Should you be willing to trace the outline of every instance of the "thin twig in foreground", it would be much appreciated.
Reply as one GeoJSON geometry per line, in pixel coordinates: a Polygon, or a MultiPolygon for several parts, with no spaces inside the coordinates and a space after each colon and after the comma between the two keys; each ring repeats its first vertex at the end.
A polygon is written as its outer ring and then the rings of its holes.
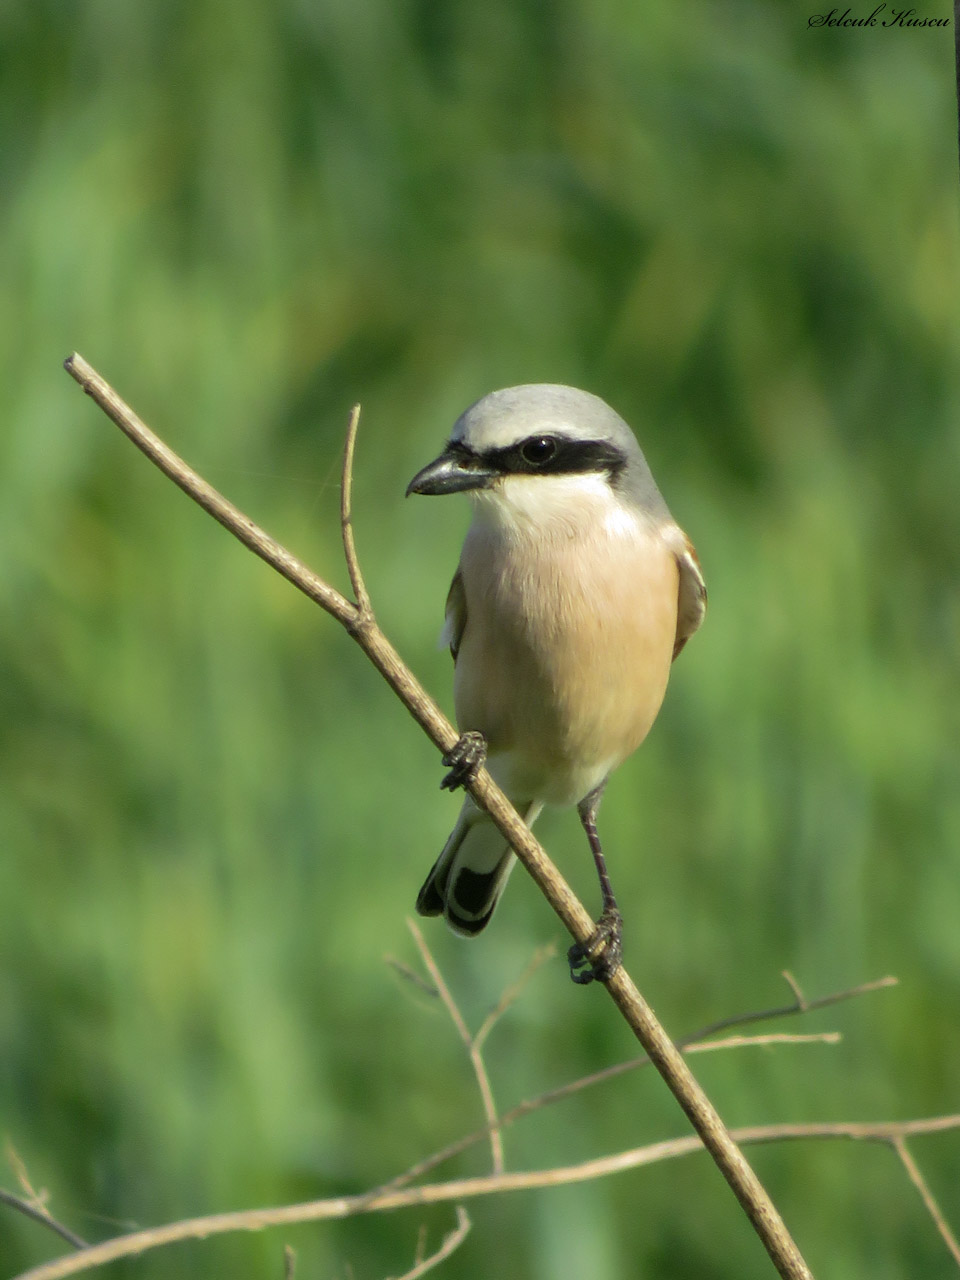
{"type": "MultiPolygon", "coordinates": [[[[343,625],[441,752],[449,752],[460,737],[401,659],[374,620],[310,570],[208,484],[147,427],[109,385],[78,353],[65,360],[65,369],[130,439],[175,483],[240,540],[343,625]]],[[[622,967],[602,983],[658,1070],[739,1201],[783,1280],[812,1280],[811,1273],[775,1205],[657,1017],[622,967]]],[[[474,801],[489,814],[576,942],[586,943],[595,931],[593,919],[485,768],[479,769],[466,786],[474,801]]]]}
{"type": "MultiPolygon", "coordinates": [[[[376,1194],[334,1198],[272,1208],[225,1213],[181,1221],[119,1237],[28,1270],[13,1280],[62,1280],[105,1263],[178,1242],[240,1231],[258,1231],[269,1227],[339,1219],[362,1214],[465,1199],[494,1194],[575,1184],[689,1155],[704,1149],[696,1135],[688,1135],[585,1161],[578,1164],[541,1171],[514,1172],[453,1180],[376,1194]]],[[[800,1140],[846,1140],[890,1143],[897,1135],[903,1138],[960,1129],[960,1114],[901,1122],[861,1123],[817,1123],[744,1127],[732,1130],[733,1139],[744,1145],[800,1140]]]]}
{"type": "Polygon", "coordinates": [[[420,929],[413,920],[408,918],[407,924],[430,976],[468,1053],[477,1083],[489,1131],[493,1170],[495,1174],[504,1172],[504,1161],[502,1139],[491,1085],[483,1058],[441,973],[420,929]]]}

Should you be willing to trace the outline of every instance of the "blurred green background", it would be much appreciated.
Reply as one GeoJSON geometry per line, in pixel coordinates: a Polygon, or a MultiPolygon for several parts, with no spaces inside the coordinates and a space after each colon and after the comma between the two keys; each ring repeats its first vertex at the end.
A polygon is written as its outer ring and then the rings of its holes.
{"type": "MultiPolygon", "coordinates": [[[[627,923],[627,964],[675,1035],[727,1014],[782,1003],[784,967],[814,996],[893,971],[903,985],[789,1026],[843,1029],[844,1043],[698,1058],[696,1070],[729,1123],[900,1118],[960,1110],[960,763],[957,682],[960,647],[960,267],[951,32],[809,30],[803,6],[567,0],[156,0],[8,0],[0,6],[0,362],[0,1125],[61,1217],[88,1238],[195,1214],[364,1190],[477,1125],[480,1103],[446,1015],[384,965],[385,952],[416,963],[404,920],[460,803],[440,793],[437,755],[343,632],[200,513],[139,457],[59,367],[78,348],[210,480],[339,586],[338,466],[348,406],[364,402],[355,484],[357,538],[380,621],[420,677],[450,709],[451,667],[435,643],[468,503],[402,499],[406,480],[435,453],[459,410],[494,387],[544,379],[580,385],[608,399],[635,427],[672,509],[699,547],[712,597],[706,627],[682,655],[656,731],[610,787],[601,822],[627,923]]],[[[698,1157],[585,1186],[474,1202],[474,1232],[441,1274],[526,1280],[767,1277],[773,1271],[713,1166],[698,1157]]],[[[753,1158],[817,1273],[838,1280],[949,1276],[954,1267],[893,1155],[883,1148],[812,1144],[754,1150],[753,1158]]],[[[180,1246],[110,1270],[110,1276],[279,1278],[285,1241],[298,1249],[300,1280],[377,1280],[410,1267],[421,1221],[435,1244],[454,1219],[450,1206],[180,1246]]],[[[635,1052],[604,994],[572,987],[559,958],[540,973],[488,1043],[495,1094],[503,1106],[635,1052]]],[[[506,1135],[510,1168],[544,1167],[687,1131],[660,1080],[645,1072],[537,1115],[506,1135]]],[[[425,921],[429,941],[474,1026],[558,925],[519,871],[489,933],[472,945],[425,921]]],[[[960,1133],[915,1141],[915,1151],[954,1226],[960,1227],[960,1133]]],[[[0,1209],[0,1273],[5,1278],[61,1249],[43,1228],[0,1209]]],[[[539,833],[592,907],[594,876],[574,815],[547,815],[539,833]]],[[[485,1171],[490,1154],[479,1147],[453,1168],[485,1171]]]]}

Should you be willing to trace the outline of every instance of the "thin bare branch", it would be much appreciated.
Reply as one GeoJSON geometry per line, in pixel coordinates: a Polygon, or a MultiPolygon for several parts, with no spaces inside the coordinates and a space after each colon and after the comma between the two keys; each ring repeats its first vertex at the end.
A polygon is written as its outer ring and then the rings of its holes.
{"type": "Polygon", "coordinates": [[[397,1280],[417,1280],[438,1265],[453,1253],[461,1244],[471,1228],[471,1221],[464,1207],[459,1204],[456,1209],[457,1215],[457,1226],[445,1236],[441,1246],[431,1255],[425,1258],[420,1258],[421,1242],[418,1238],[418,1255],[416,1265],[397,1280]]]}
{"type": "Polygon", "coordinates": [[[341,528],[344,553],[358,611],[364,618],[372,620],[373,615],[370,600],[356,552],[351,513],[353,459],[361,409],[358,403],[352,408],[349,420],[344,453],[341,484],[341,528]]]}
{"type": "Polygon", "coordinates": [[[407,924],[430,976],[445,1006],[468,1053],[477,1082],[488,1127],[494,1175],[504,1171],[504,1160],[502,1138],[491,1085],[483,1058],[441,973],[420,929],[413,920],[408,918],[407,924]]]}
{"type": "Polygon", "coordinates": [[[42,1204],[18,1196],[0,1187],[0,1202],[9,1206],[35,1221],[41,1223],[77,1249],[87,1248],[87,1242],[77,1234],[56,1220],[42,1204]]]}
{"type": "Polygon", "coordinates": [[[552,942],[537,949],[530,961],[518,979],[506,988],[495,1006],[487,1015],[473,1038],[473,1043],[477,1051],[481,1050],[494,1026],[516,1001],[532,978],[540,968],[556,955],[557,948],[552,942]]]}
{"type": "MultiPolygon", "coordinates": [[[[358,608],[311,571],[209,485],[141,422],[103,378],[76,352],[65,361],[67,371],[121,429],[173,481],[248,547],[340,621],[441,752],[449,752],[460,737],[400,658],[379,627],[358,608]]],[[[622,967],[602,983],[658,1070],[733,1191],[784,1280],[812,1280],[811,1274],[777,1209],[659,1020],[622,967]]],[[[576,942],[586,943],[595,931],[592,918],[487,770],[481,767],[466,785],[470,795],[494,822],[576,942]]]]}
{"type": "Polygon", "coordinates": [[[907,1146],[905,1137],[901,1132],[891,1137],[891,1143],[911,1181],[918,1191],[929,1214],[955,1262],[960,1266],[960,1247],[935,1198],[907,1146]]]}
{"type": "Polygon", "coordinates": [[[291,1245],[285,1244],[283,1257],[284,1265],[283,1280],[294,1280],[297,1262],[297,1254],[295,1249],[291,1245]]]}
{"type": "MultiPolygon", "coordinates": [[[[259,1231],[270,1227],[340,1219],[352,1216],[496,1194],[579,1183],[693,1154],[704,1149],[696,1135],[688,1135],[561,1167],[540,1171],[515,1172],[454,1180],[391,1191],[322,1200],[258,1210],[232,1212],[185,1220],[119,1237],[27,1270],[13,1280],[60,1280],[118,1259],[134,1256],[172,1243],[241,1231],[259,1231]]],[[[735,1141],[743,1145],[799,1140],[846,1140],[890,1143],[898,1136],[903,1138],[960,1129],[960,1113],[902,1122],[860,1123],[817,1123],[744,1127],[730,1131],[735,1141]]]]}

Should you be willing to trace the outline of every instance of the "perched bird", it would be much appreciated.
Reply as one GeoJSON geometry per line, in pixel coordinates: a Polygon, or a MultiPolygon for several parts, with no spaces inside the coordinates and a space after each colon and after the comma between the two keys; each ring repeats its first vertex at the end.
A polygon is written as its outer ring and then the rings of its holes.
{"type": "MultiPolygon", "coordinates": [[[[596,810],[609,775],[644,740],[662,704],[672,662],[702,621],[707,603],[704,582],[693,545],[670,515],[632,431],[606,403],[592,394],[561,385],[530,384],[492,392],[461,414],[441,455],[412,478],[407,493],[437,495],[467,490],[473,502],[473,517],[447,600],[444,633],[455,661],[455,707],[461,738],[447,763],[455,766],[443,785],[460,786],[482,761],[529,825],[546,805],[577,806],[600,876],[603,910],[589,945],[570,949],[571,974],[580,983],[608,976],[619,964],[621,923],[596,830],[596,810]]],[[[496,827],[467,795],[453,831],[420,891],[416,910],[426,916],[443,914],[454,931],[472,937],[487,926],[516,857],[496,827]]]]}

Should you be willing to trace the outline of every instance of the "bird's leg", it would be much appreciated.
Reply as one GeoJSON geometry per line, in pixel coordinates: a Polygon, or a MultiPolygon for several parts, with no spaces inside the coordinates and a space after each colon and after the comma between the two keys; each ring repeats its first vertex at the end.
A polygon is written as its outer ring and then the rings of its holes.
{"type": "Polygon", "coordinates": [[[589,842],[599,877],[602,897],[602,909],[594,932],[585,943],[575,943],[568,949],[568,961],[573,982],[586,985],[596,979],[605,982],[621,965],[622,919],[611,884],[596,826],[596,816],[604,786],[602,784],[578,804],[578,813],[589,842]]]}
{"type": "Polygon", "coordinates": [[[442,757],[442,764],[450,770],[441,781],[441,789],[455,790],[470,781],[485,761],[487,752],[486,742],[482,734],[476,731],[466,731],[458,740],[454,747],[442,757]]]}

